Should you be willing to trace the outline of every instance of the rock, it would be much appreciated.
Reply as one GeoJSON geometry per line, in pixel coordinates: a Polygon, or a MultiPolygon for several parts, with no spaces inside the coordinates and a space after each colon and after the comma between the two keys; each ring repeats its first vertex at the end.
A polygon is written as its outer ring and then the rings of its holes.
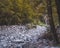
{"type": "MultiPolygon", "coordinates": [[[[7,27],[3,26],[2,28],[4,28],[2,31],[0,31],[1,32],[1,35],[0,35],[0,46],[1,48],[38,48],[38,47],[44,48],[48,43],[46,39],[43,39],[44,34],[47,33],[47,28],[45,26],[39,26],[38,24],[37,26],[32,26],[32,28],[31,29],[26,30],[26,26],[18,26],[18,25],[7,26],[7,27]],[[8,30],[6,30],[8,28],[8,30]],[[5,28],[4,27],[5,27],[5,28]],[[2,46],[2,47],[1,46],[2,46]]],[[[30,27],[29,28],[30,28],[30,27]]]]}
{"type": "Polygon", "coordinates": [[[20,44],[20,43],[24,43],[24,40],[20,39],[20,41],[18,38],[17,40],[13,40],[12,42],[20,44]]]}

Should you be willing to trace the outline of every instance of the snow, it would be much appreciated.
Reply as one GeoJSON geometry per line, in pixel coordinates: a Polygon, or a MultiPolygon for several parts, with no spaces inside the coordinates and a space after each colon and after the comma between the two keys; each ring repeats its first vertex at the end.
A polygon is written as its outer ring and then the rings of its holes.
{"type": "MultiPolygon", "coordinates": [[[[7,48],[12,47],[13,48],[13,47],[16,48],[18,47],[18,44],[20,48],[22,48],[23,45],[27,44],[27,42],[32,43],[38,43],[37,39],[40,37],[41,37],[47,32],[47,28],[44,26],[39,26],[38,24],[36,28],[28,29],[30,30],[25,29],[28,27],[24,26],[15,25],[11,26],[3,26],[1,30],[1,25],[0,28],[0,48],[7,48]],[[12,45],[13,46],[11,46],[11,45],[12,45]]],[[[48,44],[46,40],[43,39],[43,42],[41,38],[40,42],[41,40],[44,44],[48,44]]],[[[38,46],[41,46],[43,48],[42,45],[42,44],[38,46]]],[[[43,46],[46,48],[49,48],[47,47],[43,46]]],[[[38,47],[37,46],[37,48],[38,48],[38,47]]]]}

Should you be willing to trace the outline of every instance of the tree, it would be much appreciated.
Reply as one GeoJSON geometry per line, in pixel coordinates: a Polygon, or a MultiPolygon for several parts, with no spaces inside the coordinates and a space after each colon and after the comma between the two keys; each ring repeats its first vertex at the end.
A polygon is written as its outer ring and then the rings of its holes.
{"type": "Polygon", "coordinates": [[[51,0],[47,0],[47,8],[49,20],[50,28],[53,35],[54,41],[57,43],[59,43],[58,37],[56,31],[54,24],[52,15],[52,11],[51,0]]]}
{"type": "Polygon", "coordinates": [[[57,8],[57,11],[59,19],[59,26],[60,24],[60,0],[55,0],[57,8]]]}

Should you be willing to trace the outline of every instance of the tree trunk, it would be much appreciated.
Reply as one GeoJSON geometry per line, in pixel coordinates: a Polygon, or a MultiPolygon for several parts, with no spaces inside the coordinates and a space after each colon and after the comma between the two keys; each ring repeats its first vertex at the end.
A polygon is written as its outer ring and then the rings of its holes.
{"type": "Polygon", "coordinates": [[[50,28],[53,35],[53,38],[56,43],[59,43],[58,37],[56,31],[55,26],[53,21],[52,12],[51,0],[47,0],[47,9],[48,13],[49,21],[50,28]]]}
{"type": "Polygon", "coordinates": [[[57,8],[57,11],[59,19],[59,26],[60,24],[60,0],[55,0],[57,8]]]}

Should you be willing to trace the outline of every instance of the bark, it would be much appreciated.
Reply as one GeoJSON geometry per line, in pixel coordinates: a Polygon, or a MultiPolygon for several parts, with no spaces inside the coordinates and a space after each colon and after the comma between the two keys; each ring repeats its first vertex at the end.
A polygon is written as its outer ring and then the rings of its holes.
{"type": "Polygon", "coordinates": [[[53,38],[56,43],[59,43],[58,37],[56,31],[53,19],[52,15],[52,11],[51,0],[47,0],[47,8],[49,20],[50,28],[53,35],[53,38]]]}
{"type": "Polygon", "coordinates": [[[59,26],[60,24],[60,0],[55,0],[57,8],[57,11],[59,19],[59,26]]]}

